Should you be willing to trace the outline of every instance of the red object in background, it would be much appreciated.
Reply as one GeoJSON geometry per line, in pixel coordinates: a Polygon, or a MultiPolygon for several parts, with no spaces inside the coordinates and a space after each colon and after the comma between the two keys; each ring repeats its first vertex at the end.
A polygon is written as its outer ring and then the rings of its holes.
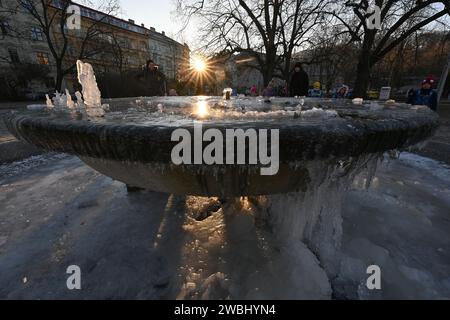
{"type": "Polygon", "coordinates": [[[423,80],[422,84],[429,83],[432,87],[433,89],[436,88],[437,84],[437,80],[436,76],[432,75],[428,75],[425,79],[426,80],[423,80]]]}

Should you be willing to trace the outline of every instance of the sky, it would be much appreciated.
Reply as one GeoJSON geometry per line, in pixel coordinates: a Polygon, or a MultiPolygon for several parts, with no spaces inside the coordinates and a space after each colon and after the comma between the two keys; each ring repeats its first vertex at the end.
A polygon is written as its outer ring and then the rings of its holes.
{"type": "MultiPolygon", "coordinates": [[[[120,18],[127,20],[132,18],[138,26],[143,22],[147,28],[154,27],[159,32],[165,31],[166,35],[182,43],[186,42],[191,48],[191,50],[195,50],[196,46],[195,27],[195,19],[191,20],[190,25],[182,32],[180,32],[183,26],[179,19],[181,18],[175,16],[176,4],[176,0],[117,0],[120,2],[121,10],[120,18]]],[[[108,2],[108,0],[79,0],[79,1],[95,8],[98,8],[98,4],[108,2]]],[[[437,8],[441,8],[442,6],[438,4],[437,8]]]]}
{"type": "Polygon", "coordinates": [[[174,0],[120,0],[122,14],[119,16],[125,20],[132,19],[138,24],[144,23],[147,28],[154,27],[158,32],[165,31],[167,35],[179,41],[191,44],[192,39],[189,35],[190,33],[190,28],[180,35],[180,31],[182,27],[182,24],[176,22],[180,20],[175,18],[174,12],[176,8],[174,0]]]}

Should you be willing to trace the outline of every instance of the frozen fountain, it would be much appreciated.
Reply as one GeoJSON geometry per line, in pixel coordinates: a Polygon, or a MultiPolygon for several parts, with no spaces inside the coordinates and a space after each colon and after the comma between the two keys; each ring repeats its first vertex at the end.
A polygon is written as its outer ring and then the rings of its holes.
{"type": "Polygon", "coordinates": [[[42,111],[13,112],[4,117],[7,128],[17,137],[46,150],[66,153],[78,156],[88,165],[107,176],[131,186],[165,193],[228,199],[244,197],[258,208],[257,219],[267,222],[281,242],[293,244],[302,241],[319,257],[328,275],[336,275],[336,259],[342,233],[341,203],[343,196],[357,178],[369,185],[378,163],[387,151],[405,149],[418,144],[432,136],[438,125],[438,116],[426,107],[387,102],[353,104],[352,102],[321,99],[272,98],[270,102],[260,98],[186,97],[158,97],[108,100],[109,109],[102,104],[91,65],[78,62],[79,80],[83,87],[85,113],[67,99],[68,112],[55,112],[52,107],[42,111]],[[178,144],[170,139],[174,130],[184,128],[194,136],[195,126],[200,122],[205,130],[213,128],[225,133],[227,129],[279,129],[279,172],[273,176],[260,175],[261,165],[175,165],[171,158],[171,151],[178,144]]]}
{"type": "Polygon", "coordinates": [[[75,92],[77,102],[74,102],[68,89],[65,89],[65,93],[55,92],[55,97],[51,99],[47,93],[46,95],[46,107],[48,111],[67,112],[71,113],[76,112],[84,114],[88,117],[102,117],[109,106],[101,104],[101,94],[98,88],[94,72],[91,65],[78,60],[77,62],[78,80],[83,89],[81,94],[79,91],[75,92]]]}

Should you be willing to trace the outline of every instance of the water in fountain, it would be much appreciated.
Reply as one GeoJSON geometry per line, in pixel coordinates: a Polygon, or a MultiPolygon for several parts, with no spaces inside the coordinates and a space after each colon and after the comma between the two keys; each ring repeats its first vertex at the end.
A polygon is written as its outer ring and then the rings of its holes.
{"type": "Polygon", "coordinates": [[[240,123],[242,121],[254,121],[258,122],[277,121],[284,121],[296,118],[297,123],[303,120],[311,122],[334,118],[338,119],[347,116],[365,116],[370,113],[370,117],[377,116],[386,117],[388,109],[391,116],[400,115],[410,111],[412,107],[405,104],[390,105],[384,102],[365,102],[360,105],[355,105],[350,101],[343,100],[339,101],[331,99],[272,98],[270,103],[261,98],[252,98],[232,97],[230,101],[219,97],[141,97],[133,99],[116,99],[108,100],[111,112],[106,113],[104,121],[120,122],[146,126],[155,125],[161,125],[174,126],[190,124],[194,120],[200,120],[206,124],[240,123]]]}

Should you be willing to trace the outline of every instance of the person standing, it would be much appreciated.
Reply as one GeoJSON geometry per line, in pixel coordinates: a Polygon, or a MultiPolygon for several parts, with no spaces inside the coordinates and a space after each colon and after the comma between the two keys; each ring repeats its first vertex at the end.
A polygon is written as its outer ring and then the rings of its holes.
{"type": "Polygon", "coordinates": [[[424,105],[428,106],[431,110],[436,111],[437,109],[437,92],[433,88],[435,81],[432,77],[427,77],[422,83],[421,89],[415,90],[410,90],[408,94],[408,99],[407,103],[414,105],[424,105]]]}
{"type": "Polygon", "coordinates": [[[139,95],[146,96],[166,96],[166,78],[164,74],[159,71],[159,67],[152,60],[148,60],[144,69],[142,73],[140,73],[138,77],[138,81],[143,92],[139,95]]]}
{"type": "Polygon", "coordinates": [[[309,85],[309,79],[308,75],[304,70],[302,67],[301,63],[296,63],[294,69],[293,74],[292,74],[290,83],[289,92],[291,97],[300,96],[306,96],[308,95],[309,85]]]}
{"type": "Polygon", "coordinates": [[[275,87],[275,79],[272,79],[269,83],[267,87],[263,90],[263,94],[261,94],[265,97],[272,97],[276,96],[275,87]]]}

